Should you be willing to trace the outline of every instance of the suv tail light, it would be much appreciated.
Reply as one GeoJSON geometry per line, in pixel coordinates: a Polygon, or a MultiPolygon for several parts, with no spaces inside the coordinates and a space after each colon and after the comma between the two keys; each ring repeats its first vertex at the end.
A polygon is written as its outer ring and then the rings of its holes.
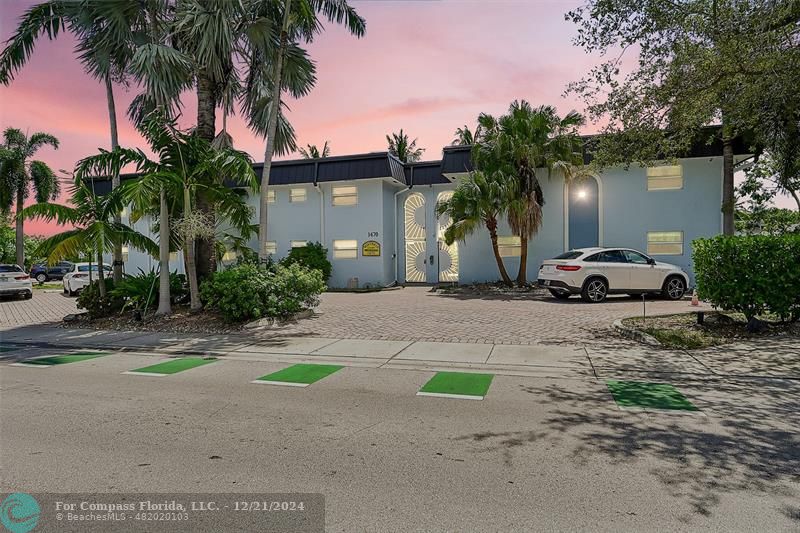
{"type": "Polygon", "coordinates": [[[20,276],[15,276],[15,279],[18,280],[26,280],[30,278],[30,276],[28,275],[24,275],[20,276]]]}
{"type": "Polygon", "coordinates": [[[581,269],[581,266],[573,265],[557,265],[556,268],[557,270],[568,271],[577,271],[581,269]]]}
{"type": "Polygon", "coordinates": [[[79,273],[77,273],[72,276],[75,278],[83,278],[87,277],[87,274],[79,273]]]}

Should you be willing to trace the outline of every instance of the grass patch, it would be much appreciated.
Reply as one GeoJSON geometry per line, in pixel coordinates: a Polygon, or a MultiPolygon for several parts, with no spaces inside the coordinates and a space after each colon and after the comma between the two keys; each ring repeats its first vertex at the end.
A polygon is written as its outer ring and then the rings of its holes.
{"type": "Polygon", "coordinates": [[[438,372],[420,389],[420,393],[453,395],[477,397],[484,397],[488,391],[493,378],[493,374],[463,373],[465,372],[438,372]]]}
{"type": "Polygon", "coordinates": [[[49,290],[58,289],[63,289],[63,284],[60,282],[46,282],[40,285],[37,281],[32,284],[34,290],[51,289],[49,290]]]}
{"type": "Polygon", "coordinates": [[[607,385],[616,403],[621,407],[626,407],[675,410],[699,411],[679,390],[669,384],[626,381],[607,381],[607,385]]]}
{"type": "Polygon", "coordinates": [[[106,353],[100,352],[81,352],[73,354],[61,355],[33,359],[22,361],[26,364],[30,364],[48,366],[66,364],[93,359],[107,355],[106,353]]]}
{"type": "Polygon", "coordinates": [[[164,374],[173,374],[208,364],[215,362],[215,358],[184,357],[167,361],[153,365],[133,370],[131,372],[141,373],[164,374]]]}
{"type": "Polygon", "coordinates": [[[344,366],[338,365],[306,364],[296,364],[274,373],[260,377],[255,381],[286,383],[309,385],[318,381],[340,370],[344,366]]]}
{"type": "Polygon", "coordinates": [[[702,325],[697,323],[697,312],[639,318],[627,318],[622,321],[625,326],[634,328],[654,337],[665,347],[679,349],[698,349],[743,340],[781,335],[800,336],[800,323],[781,323],[776,321],[778,317],[766,316],[760,318],[771,321],[766,331],[759,333],[749,333],[746,328],[746,321],[744,315],[737,313],[727,313],[707,311],[702,325]]]}

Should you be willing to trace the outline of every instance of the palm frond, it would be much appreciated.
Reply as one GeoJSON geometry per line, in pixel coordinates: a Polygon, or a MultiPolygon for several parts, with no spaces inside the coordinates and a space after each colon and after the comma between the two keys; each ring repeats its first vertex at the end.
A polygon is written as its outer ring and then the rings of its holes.
{"type": "Polygon", "coordinates": [[[55,174],[46,163],[36,160],[31,162],[29,169],[32,182],[35,190],[37,202],[45,202],[56,199],[59,195],[60,191],[60,184],[55,174]]]}
{"type": "Polygon", "coordinates": [[[48,1],[33,6],[24,13],[14,34],[6,42],[6,47],[0,55],[0,83],[7,85],[12,81],[15,74],[28,60],[40,35],[45,34],[50,39],[56,38],[59,32],[65,28],[64,15],[64,2],[48,1]]]}

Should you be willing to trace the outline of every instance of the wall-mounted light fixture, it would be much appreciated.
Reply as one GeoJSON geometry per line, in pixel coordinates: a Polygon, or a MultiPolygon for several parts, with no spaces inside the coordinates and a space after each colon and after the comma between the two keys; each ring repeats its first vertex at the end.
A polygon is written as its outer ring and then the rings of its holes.
{"type": "Polygon", "coordinates": [[[588,194],[586,190],[587,189],[579,189],[577,192],[577,197],[579,200],[583,200],[587,198],[588,194]]]}

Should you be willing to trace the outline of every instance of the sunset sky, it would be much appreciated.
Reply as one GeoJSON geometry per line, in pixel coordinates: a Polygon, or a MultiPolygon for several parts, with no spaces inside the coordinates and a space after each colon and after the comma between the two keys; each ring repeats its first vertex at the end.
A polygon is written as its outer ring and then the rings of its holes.
{"type": "MultiPolygon", "coordinates": [[[[562,97],[566,84],[581,77],[600,57],[591,56],[570,44],[576,27],[564,20],[564,13],[582,2],[578,0],[462,1],[352,1],[367,22],[366,36],[358,40],[332,24],[309,48],[318,70],[316,87],[308,97],[290,103],[290,119],[296,129],[299,145],[330,143],[334,155],[386,150],[385,134],[402,128],[425,149],[424,159],[439,159],[442,147],[451,142],[455,128],[466,124],[473,128],[478,112],[502,113],[513,99],[526,99],[535,105],[553,104],[563,113],[573,109],[583,110],[580,102],[562,97]]],[[[61,140],[60,150],[42,149],[37,156],[55,169],[72,170],[77,160],[110,145],[104,86],[85,74],[73,52],[74,42],[68,34],[62,34],[57,41],[39,41],[31,60],[9,87],[0,86],[0,126],[50,132],[61,140]]],[[[145,146],[123,114],[137,89],[116,87],[121,146],[145,146]]],[[[237,117],[228,120],[236,147],[250,153],[258,161],[263,160],[264,140],[252,134],[237,117]]],[[[25,9],[36,2],[32,0],[3,0],[0,6],[0,39],[8,39],[25,9]]],[[[194,125],[195,107],[194,95],[186,94],[183,125],[194,125]]],[[[51,233],[58,228],[27,222],[26,233],[51,233]]],[[[584,131],[593,132],[597,127],[589,124],[584,131]]]]}

